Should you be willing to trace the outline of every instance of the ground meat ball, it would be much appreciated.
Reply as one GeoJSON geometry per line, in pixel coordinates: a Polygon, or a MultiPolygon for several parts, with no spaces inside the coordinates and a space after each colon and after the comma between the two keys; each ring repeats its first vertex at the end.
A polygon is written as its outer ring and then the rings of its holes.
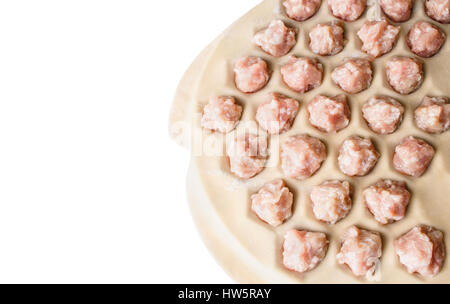
{"type": "Polygon", "coordinates": [[[428,16],[433,19],[441,23],[450,23],[450,0],[426,0],[425,3],[425,9],[428,16]]]}
{"type": "Polygon", "coordinates": [[[389,180],[382,180],[364,190],[363,195],[365,203],[370,212],[374,215],[375,219],[382,224],[388,224],[403,219],[405,215],[407,207],[409,203],[411,195],[406,186],[407,183],[389,180]]]}
{"type": "Polygon", "coordinates": [[[426,58],[431,57],[438,53],[441,48],[445,42],[446,37],[443,31],[430,23],[421,21],[414,24],[407,36],[407,43],[412,52],[417,55],[426,58]]]}
{"type": "Polygon", "coordinates": [[[406,95],[411,93],[415,91],[419,88],[423,81],[423,68],[421,63],[417,60],[413,58],[403,57],[396,57],[389,60],[386,65],[386,76],[389,83],[392,88],[397,92],[401,94],[406,95]]]}
{"type": "Polygon", "coordinates": [[[276,180],[266,184],[255,194],[251,195],[252,206],[252,210],[260,219],[274,227],[281,225],[286,220],[292,216],[293,195],[286,186],[283,180],[276,180]]]}
{"type": "Polygon", "coordinates": [[[287,0],[282,3],[286,9],[286,14],[292,19],[299,21],[304,21],[308,19],[314,15],[319,10],[322,0],[287,0]]]}
{"type": "Polygon", "coordinates": [[[326,236],[324,233],[293,230],[289,230],[285,235],[283,249],[283,264],[287,269],[303,273],[311,270],[317,267],[320,262],[324,259],[328,248],[328,241],[326,236]]]}
{"type": "Polygon", "coordinates": [[[332,25],[324,24],[318,24],[312,28],[309,34],[310,42],[310,47],[313,52],[318,55],[327,56],[334,55],[342,51],[344,47],[344,31],[343,27],[335,23],[330,24],[332,25]]]}
{"type": "Polygon", "coordinates": [[[265,130],[270,134],[279,134],[289,130],[291,128],[299,109],[299,103],[295,100],[281,94],[275,93],[271,93],[269,96],[269,100],[259,106],[256,115],[256,119],[258,122],[260,127],[265,130]]]}
{"type": "Polygon", "coordinates": [[[282,145],[281,160],[282,170],[287,177],[299,179],[300,180],[308,178],[317,172],[320,168],[327,155],[326,147],[319,139],[306,135],[296,135],[288,138],[282,145]]]}
{"type": "Polygon", "coordinates": [[[410,19],[412,14],[413,4],[413,0],[380,0],[380,5],[383,11],[389,18],[395,22],[404,22],[410,19]]]}
{"type": "Polygon", "coordinates": [[[245,93],[253,93],[260,90],[266,85],[269,80],[270,76],[267,64],[263,59],[256,57],[243,57],[237,61],[234,68],[235,76],[235,83],[237,88],[241,91],[245,93]]]}
{"type": "Polygon", "coordinates": [[[415,227],[407,233],[394,241],[394,248],[401,262],[407,269],[408,273],[417,273],[426,277],[432,277],[438,274],[442,268],[445,260],[445,247],[442,232],[432,227],[424,225],[420,225],[415,227]]]}
{"type": "Polygon", "coordinates": [[[403,106],[399,102],[392,98],[388,97],[381,96],[379,97],[377,96],[372,98],[363,106],[362,110],[363,116],[371,130],[378,134],[391,134],[395,132],[402,121],[405,110],[403,106]]]}
{"type": "Polygon", "coordinates": [[[404,139],[395,149],[393,160],[393,164],[395,169],[399,172],[406,175],[414,177],[419,177],[423,175],[428,168],[435,154],[435,151],[433,147],[423,140],[411,136],[404,139]]]}
{"type": "Polygon", "coordinates": [[[358,19],[364,12],[366,8],[366,0],[328,0],[328,5],[332,14],[336,17],[345,21],[354,21],[358,19]]]}
{"type": "Polygon", "coordinates": [[[321,85],[323,76],[323,67],[320,63],[313,59],[305,58],[298,58],[294,56],[291,56],[288,63],[281,68],[281,72],[283,80],[291,89],[299,93],[305,93],[321,85]]]}
{"type": "Polygon", "coordinates": [[[400,31],[400,27],[390,25],[387,21],[383,20],[384,21],[366,21],[363,26],[358,32],[358,36],[362,42],[362,51],[374,57],[378,57],[387,53],[392,50],[398,38],[398,35],[400,31]]]}
{"type": "Polygon", "coordinates": [[[285,55],[295,46],[296,42],[296,33],[295,29],[287,27],[281,20],[275,20],[270,23],[269,27],[259,32],[255,35],[253,40],[255,44],[262,48],[265,52],[271,55],[276,57],[280,57],[285,55]]]}
{"type": "Polygon", "coordinates": [[[355,276],[370,276],[374,274],[377,268],[382,252],[382,240],[379,233],[360,229],[356,226],[352,226],[345,231],[342,239],[342,243],[340,251],[337,255],[337,259],[338,263],[347,265],[351,270],[355,276]]]}
{"type": "Polygon", "coordinates": [[[331,76],[334,83],[347,93],[354,94],[358,93],[368,88],[372,81],[372,70],[371,65],[369,61],[365,59],[347,59],[341,65],[334,69],[331,76]]]}
{"type": "Polygon", "coordinates": [[[424,131],[430,133],[435,134],[442,133],[450,129],[450,105],[448,97],[432,97],[426,96],[423,100],[421,104],[415,111],[415,122],[418,127],[424,131]]]}
{"type": "Polygon", "coordinates": [[[201,122],[201,126],[206,129],[213,130],[224,133],[227,133],[233,130],[238,124],[242,114],[242,107],[238,105],[233,97],[214,97],[210,99],[208,104],[204,107],[201,122]]]}
{"type": "Polygon", "coordinates": [[[338,160],[339,166],[341,171],[348,176],[364,176],[368,174],[374,167],[378,161],[380,155],[375,149],[371,140],[369,139],[364,139],[360,137],[354,136],[344,141],[340,149],[339,154],[338,160]]]}
{"type": "Polygon", "coordinates": [[[315,217],[319,220],[330,224],[334,224],[347,216],[352,207],[351,190],[350,185],[347,181],[342,182],[338,181],[329,181],[315,187],[314,187],[310,195],[311,200],[315,217]]]}
{"type": "Polygon", "coordinates": [[[244,179],[249,179],[260,173],[264,168],[267,158],[267,138],[261,136],[257,136],[253,134],[242,134],[237,136],[232,140],[231,140],[227,146],[227,154],[229,161],[231,173],[232,172],[238,177],[244,179]]]}
{"type": "Polygon", "coordinates": [[[324,132],[330,133],[339,131],[347,127],[350,121],[350,109],[345,95],[342,94],[331,98],[321,95],[316,96],[308,105],[309,120],[311,125],[324,132]]]}

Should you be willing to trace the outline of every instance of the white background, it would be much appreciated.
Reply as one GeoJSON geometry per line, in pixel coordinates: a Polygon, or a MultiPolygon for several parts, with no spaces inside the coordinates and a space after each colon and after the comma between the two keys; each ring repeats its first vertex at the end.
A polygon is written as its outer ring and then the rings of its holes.
{"type": "Polygon", "coordinates": [[[232,281],[217,265],[200,240],[189,213],[185,197],[185,178],[188,166],[189,153],[168,139],[167,123],[171,102],[176,86],[184,71],[199,52],[230,24],[257,4],[260,0],[164,0],[160,1],[114,0],[84,0],[26,1],[0,1],[0,283],[69,283],[227,283],[232,281]]]}

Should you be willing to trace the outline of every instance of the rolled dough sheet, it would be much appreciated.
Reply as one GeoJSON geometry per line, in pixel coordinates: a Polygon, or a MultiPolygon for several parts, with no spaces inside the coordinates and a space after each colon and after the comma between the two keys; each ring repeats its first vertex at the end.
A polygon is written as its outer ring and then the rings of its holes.
{"type": "Polygon", "coordinates": [[[207,60],[222,36],[220,36],[207,46],[195,59],[183,76],[179,83],[173,100],[169,118],[169,135],[175,142],[184,147],[189,148],[190,136],[190,121],[192,109],[195,103],[195,100],[193,96],[204,67],[208,60],[207,60]]]}
{"type": "Polygon", "coordinates": [[[317,15],[305,22],[299,23],[288,19],[281,8],[281,0],[266,0],[235,23],[201,54],[186,73],[178,88],[170,120],[171,135],[187,147],[189,143],[192,156],[187,185],[189,202],[194,220],[206,244],[221,266],[239,283],[450,283],[450,268],[447,261],[439,276],[429,279],[410,274],[400,265],[393,249],[393,240],[418,224],[429,224],[443,231],[447,249],[450,243],[450,144],[449,132],[439,135],[429,135],[416,128],[413,121],[413,112],[425,95],[450,96],[450,43],[448,39],[439,54],[429,59],[425,59],[425,81],[419,90],[408,96],[399,95],[389,88],[383,75],[383,66],[388,59],[396,55],[413,56],[406,45],[405,36],[410,27],[418,20],[426,20],[437,25],[449,35],[450,25],[436,24],[424,14],[422,1],[416,1],[413,19],[401,24],[401,36],[393,51],[374,62],[374,79],[370,88],[362,93],[348,96],[352,112],[352,120],[350,126],[337,134],[327,135],[312,128],[308,122],[305,104],[318,94],[335,95],[342,93],[331,81],[331,70],[347,57],[364,57],[356,33],[367,18],[374,19],[381,17],[378,3],[372,1],[364,16],[359,21],[344,24],[347,42],[344,52],[330,57],[317,57],[307,47],[306,35],[315,24],[334,20],[324,0],[317,15]],[[201,110],[211,96],[220,95],[232,95],[244,106],[244,114],[239,129],[254,120],[256,109],[269,92],[279,92],[300,101],[301,108],[291,132],[271,138],[271,154],[268,167],[259,175],[248,181],[240,181],[230,174],[226,159],[223,155],[223,146],[217,147],[216,153],[204,153],[211,141],[223,143],[225,139],[223,135],[202,130],[200,126],[201,110]],[[298,42],[291,54],[316,58],[325,65],[324,82],[320,87],[306,94],[296,94],[284,85],[279,74],[280,66],[287,61],[287,56],[273,59],[251,43],[254,33],[267,25],[272,19],[281,19],[298,29],[298,42]],[[379,271],[371,281],[354,277],[346,267],[338,265],[335,258],[340,246],[340,239],[344,230],[354,224],[363,228],[379,231],[383,237],[383,254],[379,271]],[[289,136],[305,133],[318,137],[327,144],[328,157],[320,171],[309,180],[299,181],[283,177],[279,162],[278,144],[289,136]],[[377,223],[365,208],[361,195],[362,190],[382,178],[388,178],[405,181],[413,194],[406,218],[397,223],[384,226],[377,223]],[[300,275],[284,269],[281,262],[281,250],[284,233],[292,228],[326,232],[330,241],[330,246],[325,260],[313,271],[300,275]],[[313,186],[330,179],[349,180],[354,189],[353,209],[347,218],[335,225],[328,225],[318,222],[313,216],[308,196],[313,186]],[[262,222],[251,213],[249,199],[263,184],[277,178],[283,178],[295,195],[293,217],[280,227],[272,228],[262,222]],[[371,138],[382,156],[373,172],[364,178],[348,178],[339,171],[337,164],[338,149],[343,140],[353,134],[371,138]],[[391,160],[395,146],[405,137],[411,135],[425,139],[436,148],[437,153],[427,173],[422,178],[410,178],[400,175],[393,169],[391,160]],[[406,111],[403,123],[396,133],[386,136],[376,135],[368,128],[361,115],[361,106],[375,94],[393,96],[405,106],[406,111]],[[249,95],[242,94],[234,87],[232,66],[236,59],[245,55],[259,56],[269,61],[273,73],[269,84],[262,91],[249,95]],[[188,122],[190,133],[180,141],[178,126],[185,126],[188,122]]]}

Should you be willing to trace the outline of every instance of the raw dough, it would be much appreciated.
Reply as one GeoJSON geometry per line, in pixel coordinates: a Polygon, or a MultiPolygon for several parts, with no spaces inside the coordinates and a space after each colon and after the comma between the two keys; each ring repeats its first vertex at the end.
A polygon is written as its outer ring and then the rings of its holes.
{"type": "MultiPolygon", "coordinates": [[[[432,225],[443,232],[447,250],[450,243],[450,186],[450,134],[430,135],[416,128],[412,115],[425,95],[450,96],[450,47],[447,41],[439,53],[430,59],[425,59],[425,77],[423,85],[412,94],[405,96],[395,93],[388,85],[384,75],[384,63],[393,56],[413,56],[406,44],[405,35],[417,20],[426,20],[433,23],[425,14],[422,1],[415,1],[414,15],[408,22],[402,23],[399,41],[391,52],[376,60],[374,64],[374,79],[370,88],[362,93],[348,96],[353,118],[348,127],[337,134],[327,135],[313,128],[308,121],[306,105],[317,94],[333,96],[343,92],[331,82],[331,71],[346,57],[364,57],[356,34],[366,19],[379,19],[380,10],[377,4],[371,3],[362,18],[352,23],[344,24],[347,42],[343,51],[335,56],[321,57],[312,53],[308,46],[307,34],[315,24],[333,21],[325,1],[317,14],[307,21],[301,23],[290,20],[285,14],[279,0],[266,0],[235,23],[200,55],[185,75],[179,86],[170,120],[171,135],[184,145],[190,147],[193,154],[188,179],[188,196],[194,219],[207,246],[225,270],[237,281],[243,283],[364,283],[369,281],[363,278],[356,278],[347,268],[337,265],[336,258],[343,232],[352,225],[382,233],[383,239],[383,254],[379,271],[374,278],[374,282],[385,283],[450,283],[450,269],[448,258],[441,272],[435,278],[424,278],[409,274],[400,264],[393,248],[393,241],[418,224],[432,225]],[[289,136],[306,133],[319,138],[328,145],[328,157],[321,169],[312,178],[302,181],[285,178],[280,168],[278,149],[273,149],[267,168],[258,176],[245,182],[236,179],[230,172],[224,156],[200,155],[198,149],[212,138],[220,138],[219,134],[204,131],[200,129],[200,115],[204,104],[214,95],[234,95],[244,106],[243,120],[238,128],[255,119],[256,110],[266,94],[275,91],[300,100],[300,111],[291,130],[279,136],[281,142],[289,136]],[[283,84],[279,71],[280,66],[287,62],[288,56],[273,58],[252,44],[253,35],[278,17],[298,29],[298,42],[291,54],[319,59],[324,66],[324,82],[320,87],[306,94],[296,94],[283,84]],[[381,178],[405,181],[412,193],[411,203],[404,219],[395,224],[383,226],[377,223],[366,209],[363,202],[362,191],[381,178]],[[326,233],[330,241],[328,252],[323,262],[315,269],[302,275],[287,271],[282,264],[282,248],[283,236],[289,229],[302,229],[326,233]],[[347,218],[332,226],[317,221],[312,212],[309,196],[312,187],[330,179],[348,179],[354,188],[353,208],[347,218]],[[275,229],[260,221],[250,210],[250,196],[266,183],[277,178],[283,178],[294,194],[294,215],[287,222],[275,229]],[[352,134],[371,138],[382,156],[373,172],[362,178],[346,178],[339,170],[337,163],[338,150],[342,142],[352,134]],[[410,178],[397,173],[392,166],[393,149],[409,134],[424,139],[436,148],[436,155],[428,171],[420,178],[410,178]],[[361,113],[363,104],[376,95],[386,95],[398,99],[405,107],[405,118],[399,129],[392,135],[377,135],[368,128],[361,113]],[[234,61],[245,55],[259,56],[268,61],[274,72],[271,80],[262,91],[250,95],[242,94],[235,88],[233,74],[234,61]]],[[[450,25],[439,24],[448,37],[450,31],[450,25]]]]}

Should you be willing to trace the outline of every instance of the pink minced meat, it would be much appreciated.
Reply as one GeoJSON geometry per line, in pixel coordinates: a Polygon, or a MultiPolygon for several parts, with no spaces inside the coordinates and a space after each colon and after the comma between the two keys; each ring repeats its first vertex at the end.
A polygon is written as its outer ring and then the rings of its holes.
{"type": "Polygon", "coordinates": [[[426,96],[423,100],[421,104],[415,111],[415,122],[418,127],[424,131],[431,134],[439,134],[450,130],[450,105],[448,97],[434,97],[426,96]]]}
{"type": "Polygon", "coordinates": [[[270,93],[267,101],[262,104],[258,107],[256,115],[256,119],[259,124],[259,126],[270,134],[279,134],[287,131],[291,128],[297,114],[299,110],[299,102],[284,95],[277,93],[270,93]]]}
{"type": "Polygon", "coordinates": [[[402,121],[405,110],[403,106],[399,102],[392,98],[383,96],[372,97],[367,103],[365,103],[362,109],[363,116],[371,130],[378,134],[384,134],[382,135],[390,134],[394,133],[397,129],[402,121]]]}
{"type": "Polygon", "coordinates": [[[413,53],[419,56],[427,58],[431,57],[438,53],[441,48],[445,42],[446,36],[444,32],[436,26],[428,22],[420,21],[413,25],[407,36],[407,44],[413,53]]]}
{"type": "Polygon", "coordinates": [[[231,131],[236,127],[240,120],[242,113],[242,107],[238,105],[233,97],[214,97],[210,99],[208,104],[204,107],[201,122],[201,126],[206,129],[217,131],[223,133],[227,133],[231,131]]]}
{"type": "Polygon", "coordinates": [[[328,5],[331,12],[334,16],[342,20],[347,21],[354,21],[358,19],[364,12],[366,8],[366,0],[328,0],[328,5]]]}
{"type": "Polygon", "coordinates": [[[316,14],[319,9],[321,5],[322,0],[285,0],[282,5],[285,7],[286,13],[289,17],[289,18],[293,19],[297,21],[304,21],[316,14]]]}
{"type": "Polygon", "coordinates": [[[369,87],[372,81],[372,74],[373,74],[370,62],[365,59],[356,59],[347,59],[340,65],[334,69],[331,76],[334,83],[340,87],[344,91],[351,94],[355,94],[365,90],[369,87]]]}
{"type": "Polygon", "coordinates": [[[268,157],[267,148],[267,138],[263,136],[259,136],[252,134],[239,134],[227,143],[227,155],[229,162],[231,172],[238,177],[244,179],[248,179],[253,177],[260,173],[264,169],[266,161],[268,157]]]}
{"type": "Polygon", "coordinates": [[[314,89],[321,85],[323,76],[323,67],[320,63],[313,59],[305,58],[300,58],[293,56],[291,56],[287,64],[281,67],[281,73],[283,80],[289,88],[299,93],[305,93],[314,89]]]}
{"type": "Polygon", "coordinates": [[[283,180],[276,180],[266,184],[256,193],[251,196],[251,209],[260,219],[274,227],[278,226],[291,217],[292,213],[293,195],[285,184],[283,180]]]}
{"type": "Polygon", "coordinates": [[[427,15],[434,20],[445,24],[450,23],[450,0],[426,0],[425,3],[425,10],[427,15]]]}
{"type": "Polygon", "coordinates": [[[310,195],[314,215],[319,220],[330,224],[334,224],[346,217],[352,208],[351,189],[349,182],[333,181],[328,181],[314,187],[310,195]]]}
{"type": "Polygon", "coordinates": [[[310,123],[316,128],[324,132],[331,133],[337,132],[347,127],[350,121],[350,109],[345,95],[342,94],[334,97],[328,97],[321,95],[316,96],[307,106],[310,123]]]}
{"type": "Polygon", "coordinates": [[[400,220],[404,218],[411,196],[404,182],[401,182],[389,180],[381,180],[363,191],[363,196],[366,206],[380,224],[389,224],[400,220]]]}
{"type": "Polygon", "coordinates": [[[442,232],[432,227],[425,225],[419,225],[414,228],[399,238],[394,243],[394,249],[399,258],[401,264],[404,265],[409,273],[416,273],[426,277],[432,277],[436,275],[440,272],[445,261],[445,248],[443,234],[442,232]]]}
{"type": "Polygon", "coordinates": [[[287,177],[294,178],[301,180],[309,178],[317,172],[320,168],[327,155],[326,147],[319,139],[306,135],[290,136],[282,145],[281,150],[281,164],[283,172],[287,177]]]}
{"type": "Polygon", "coordinates": [[[327,236],[323,233],[317,232],[290,230],[284,235],[283,254],[283,264],[287,269],[302,273],[309,271],[317,267],[324,258],[327,252],[328,244],[327,236]]]}
{"type": "Polygon", "coordinates": [[[295,29],[286,26],[283,21],[279,20],[273,20],[267,28],[260,31],[254,37],[253,42],[260,47],[264,51],[269,54],[276,57],[280,57],[285,55],[295,46],[296,42],[296,33],[295,29]]]}
{"type": "Polygon", "coordinates": [[[397,92],[404,95],[407,95],[417,90],[421,85],[423,81],[423,68],[422,63],[414,58],[404,57],[394,57],[387,62],[386,67],[386,76],[389,83],[392,88],[397,92]]]}
{"type": "Polygon", "coordinates": [[[340,170],[348,176],[364,176],[370,173],[375,166],[379,159],[380,155],[375,149],[374,145],[370,139],[366,139],[356,136],[352,136],[344,141],[339,151],[338,161],[340,170]]]}
{"type": "Polygon", "coordinates": [[[397,40],[400,31],[400,27],[392,26],[387,21],[384,20],[380,21],[366,21],[363,26],[358,32],[358,36],[362,42],[362,51],[374,57],[378,57],[390,52],[393,48],[397,40]]]}
{"type": "Polygon", "coordinates": [[[339,252],[337,255],[337,260],[339,264],[344,264],[348,266],[355,276],[372,276],[375,272],[380,262],[380,258],[382,254],[382,240],[379,233],[360,229],[356,226],[352,226],[345,231],[342,240],[342,244],[339,252]]]}
{"type": "Polygon", "coordinates": [[[435,155],[435,151],[433,147],[423,140],[411,136],[404,139],[395,149],[393,160],[393,164],[395,169],[402,174],[414,177],[419,177],[423,175],[426,171],[430,165],[435,155]]]}
{"type": "Polygon", "coordinates": [[[245,93],[252,93],[256,92],[265,87],[268,82],[270,78],[269,70],[266,62],[262,59],[258,57],[244,57],[239,59],[236,63],[234,68],[235,78],[235,83],[237,88],[241,91],[245,93]]]}
{"type": "Polygon", "coordinates": [[[337,54],[344,49],[344,30],[342,26],[338,23],[333,23],[329,24],[318,24],[313,27],[309,34],[310,41],[309,46],[313,53],[324,56],[329,56],[337,54]]]}
{"type": "Polygon", "coordinates": [[[410,19],[412,14],[413,4],[413,0],[380,0],[379,2],[382,9],[385,15],[390,19],[395,22],[404,22],[410,19]]]}

